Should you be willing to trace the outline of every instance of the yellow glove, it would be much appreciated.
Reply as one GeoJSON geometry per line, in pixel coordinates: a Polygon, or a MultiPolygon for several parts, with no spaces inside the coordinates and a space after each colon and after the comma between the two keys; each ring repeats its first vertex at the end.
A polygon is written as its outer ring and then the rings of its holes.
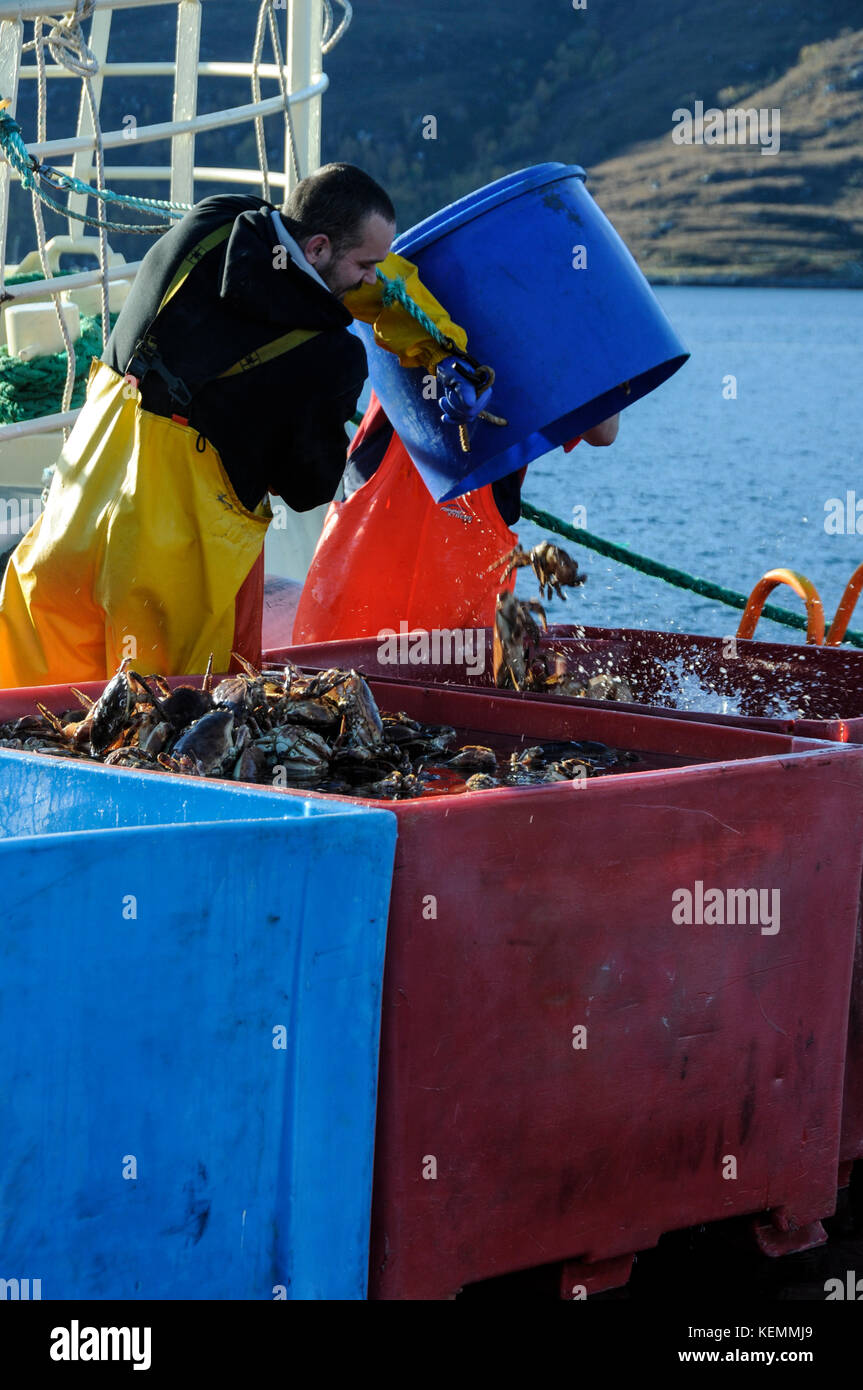
{"type": "MultiPolygon", "coordinates": [[[[453,348],[439,345],[397,301],[385,307],[383,301],[384,287],[379,279],[375,285],[366,285],[345,294],[343,302],[354,317],[372,325],[376,344],[396,354],[403,367],[424,367],[432,371],[442,359],[452,354],[453,348]]],[[[390,253],[378,268],[390,280],[398,277],[404,280],[407,293],[461,352],[467,347],[467,333],[452,321],[446,311],[421,283],[416,266],[395,253],[390,253]]]]}

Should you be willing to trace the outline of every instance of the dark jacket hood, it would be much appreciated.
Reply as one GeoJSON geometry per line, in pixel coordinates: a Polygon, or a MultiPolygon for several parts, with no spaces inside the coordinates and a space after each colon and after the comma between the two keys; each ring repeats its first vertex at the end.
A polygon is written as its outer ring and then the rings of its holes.
{"type": "Polygon", "coordinates": [[[286,251],[284,267],[274,265],[274,251],[280,244],[271,216],[273,207],[264,203],[260,208],[243,212],[235,219],[225,255],[220,295],[237,312],[254,319],[324,330],[348,327],[353,321],[351,314],[333,294],[295,264],[286,251]]]}

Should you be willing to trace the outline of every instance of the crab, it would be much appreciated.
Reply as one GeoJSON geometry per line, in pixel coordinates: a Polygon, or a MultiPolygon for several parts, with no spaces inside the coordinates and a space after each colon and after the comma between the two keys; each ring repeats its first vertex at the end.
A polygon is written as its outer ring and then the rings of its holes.
{"type": "Polygon", "coordinates": [[[518,691],[526,688],[535,648],[541,640],[541,633],[533,614],[538,616],[543,629],[547,628],[546,612],[537,600],[520,601],[507,589],[498,594],[495,615],[494,653],[493,663],[495,686],[504,689],[510,682],[518,691]]]}
{"type": "Polygon", "coordinates": [[[536,770],[543,769],[551,760],[545,749],[542,745],[534,745],[523,749],[519,752],[513,752],[510,757],[510,764],[513,770],[536,770]]]}
{"type": "Polygon", "coordinates": [[[140,769],[153,770],[159,768],[155,755],[144,752],[141,748],[133,746],[116,748],[108,753],[103,760],[106,765],[140,769]]]}
{"type": "Polygon", "coordinates": [[[384,714],[382,718],[384,735],[389,744],[420,764],[436,759],[449,750],[450,746],[457,739],[457,731],[449,726],[424,724],[411,718],[403,712],[384,714]]]}
{"type": "Polygon", "coordinates": [[[213,710],[214,700],[208,690],[183,684],[172,689],[158,678],[151,678],[161,691],[158,697],[149,686],[145,686],[161,719],[175,729],[179,730],[213,710]]]}
{"type": "MultiPolygon", "coordinates": [[[[177,727],[181,727],[202,712],[200,703],[195,703],[194,710],[183,705],[179,711],[171,709],[169,703],[190,687],[182,687],[172,693],[162,677],[150,678],[163,692],[168,691],[166,699],[156,694],[148,680],[130,668],[130,658],[124,658],[120,666],[96,701],[92,702],[79,691],[72,690],[88,712],[67,735],[79,746],[84,742],[85,731],[89,738],[89,751],[95,757],[101,757],[116,745],[134,743],[141,728],[146,733],[156,721],[155,711],[177,727]]],[[[210,696],[205,695],[207,707],[213,705],[210,696]]],[[[194,691],[199,698],[201,691],[194,691]]]]}
{"type": "Polygon", "coordinates": [[[28,731],[32,736],[52,742],[65,742],[67,738],[67,725],[62,718],[58,716],[46,707],[43,703],[37,702],[36,707],[44,723],[42,725],[36,724],[28,731]]]}
{"type": "Polygon", "coordinates": [[[497,768],[498,762],[497,757],[493,750],[485,746],[473,745],[465,745],[452,757],[448,761],[447,766],[451,768],[481,772],[493,773],[497,768]]]}
{"type": "Polygon", "coordinates": [[[163,752],[159,752],[156,761],[164,770],[177,774],[199,777],[205,776],[201,764],[192,757],[185,754],[178,758],[174,757],[163,752]]]}
{"type": "Polygon", "coordinates": [[[255,783],[261,780],[261,774],[265,772],[267,767],[266,755],[252,744],[248,744],[241,752],[235,763],[232,775],[234,780],[255,783]]]}
{"type": "Polygon", "coordinates": [[[335,745],[337,752],[349,753],[353,759],[364,761],[377,759],[387,748],[383,723],[377,704],[367,682],[353,669],[339,684],[333,687],[327,698],[335,701],[342,716],[342,728],[335,745]]]}
{"type": "Polygon", "coordinates": [[[564,672],[548,676],[546,683],[548,691],[557,695],[572,696],[582,698],[616,700],[630,703],[635,701],[635,696],[628,682],[624,679],[604,672],[591,676],[585,680],[584,676],[577,672],[564,672]]]}
{"type": "Polygon", "coordinates": [[[225,677],[212,693],[212,700],[216,706],[229,708],[238,720],[246,717],[265,704],[267,696],[266,679],[260,671],[243,657],[236,653],[231,654],[242,666],[243,672],[225,677]]]}
{"type": "Polygon", "coordinates": [[[489,774],[480,772],[474,774],[468,778],[465,784],[465,790],[469,792],[485,790],[501,786],[501,783],[499,779],[489,774]]]}
{"type": "Polygon", "coordinates": [[[168,720],[162,720],[156,714],[151,716],[139,725],[137,733],[137,748],[143,755],[155,758],[159,753],[165,750],[169,742],[176,732],[172,723],[168,720]]]}
{"type": "Polygon", "coordinates": [[[331,668],[308,675],[301,672],[295,667],[289,666],[285,668],[285,692],[294,700],[318,699],[327,695],[345,682],[351,673],[338,668],[331,668]]]}
{"type": "Polygon", "coordinates": [[[172,688],[165,676],[160,674],[153,674],[146,680],[140,676],[135,677],[146,692],[162,720],[168,721],[178,733],[189,724],[214,708],[214,701],[211,694],[213,656],[211,652],[200,687],[183,684],[176,685],[172,688]],[[158,696],[153,688],[159,691],[158,696]]]}
{"type": "Polygon", "coordinates": [[[185,756],[198,764],[203,776],[220,776],[229,765],[233,770],[236,759],[251,740],[251,734],[246,725],[240,725],[234,733],[235,717],[230,709],[213,709],[204,715],[183,732],[171,751],[171,755],[177,762],[185,756]]]}
{"type": "Polygon", "coordinates": [[[290,778],[310,780],[324,775],[328,770],[331,758],[331,750],[327,741],[313,730],[297,726],[279,728],[254,740],[250,746],[264,756],[266,762],[283,767],[290,778]]]}
{"type": "Polygon", "coordinates": [[[407,799],[421,795],[423,787],[421,779],[412,773],[403,773],[399,771],[394,771],[378,781],[363,786],[354,790],[353,794],[382,799],[407,799]]]}
{"type": "Polygon", "coordinates": [[[92,707],[90,714],[91,723],[90,736],[90,751],[95,757],[105,753],[125,726],[137,702],[137,692],[134,674],[129,671],[131,658],[123,658],[120,666],[92,707]]]}
{"type": "Polygon", "coordinates": [[[540,596],[551,598],[555,593],[564,599],[563,587],[576,587],[585,583],[588,576],[579,573],[577,562],[564,550],[548,540],[544,540],[527,552],[518,544],[508,554],[501,557],[490,569],[495,570],[502,564],[506,566],[501,582],[505,583],[514,570],[528,566],[533,568],[539,582],[540,596]]]}
{"type": "Polygon", "coordinates": [[[298,698],[294,699],[284,695],[269,707],[269,714],[274,723],[280,725],[297,725],[312,729],[325,735],[338,733],[341,726],[342,718],[336,706],[325,698],[298,698]]]}

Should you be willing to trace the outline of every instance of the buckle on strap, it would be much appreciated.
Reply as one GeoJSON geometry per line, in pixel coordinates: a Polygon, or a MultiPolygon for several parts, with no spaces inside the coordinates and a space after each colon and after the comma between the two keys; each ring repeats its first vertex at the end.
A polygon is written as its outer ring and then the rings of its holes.
{"type": "Polygon", "coordinates": [[[151,337],[145,337],[138,340],[128,363],[125,376],[133,378],[139,383],[150,368],[153,359],[157,352],[156,340],[151,337]]]}
{"type": "Polygon", "coordinates": [[[155,339],[148,336],[138,341],[127,367],[126,379],[134,382],[137,387],[149,370],[155,371],[167,385],[172,403],[178,407],[187,407],[192,399],[192,394],[182,379],[170,372],[159,353],[155,339]]]}

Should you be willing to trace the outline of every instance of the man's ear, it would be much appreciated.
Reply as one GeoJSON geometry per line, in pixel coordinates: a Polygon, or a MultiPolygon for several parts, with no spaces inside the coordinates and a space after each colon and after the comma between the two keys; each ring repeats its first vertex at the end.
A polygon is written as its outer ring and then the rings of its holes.
{"type": "Polygon", "coordinates": [[[315,264],[319,257],[330,249],[330,240],[326,234],[315,234],[308,239],[302,249],[306,258],[311,264],[315,264]]]}

